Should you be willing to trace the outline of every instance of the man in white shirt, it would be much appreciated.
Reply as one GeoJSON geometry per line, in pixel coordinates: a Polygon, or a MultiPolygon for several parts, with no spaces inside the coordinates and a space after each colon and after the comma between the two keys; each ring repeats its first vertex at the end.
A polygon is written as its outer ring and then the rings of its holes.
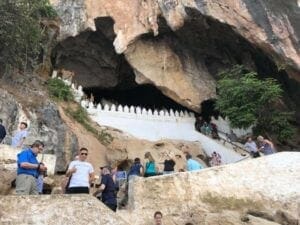
{"type": "Polygon", "coordinates": [[[86,161],[88,154],[88,149],[84,148],[81,148],[79,152],[79,156],[78,160],[72,161],[69,166],[67,171],[66,176],[70,177],[70,182],[67,191],[68,194],[78,194],[85,193],[89,194],[89,190],[91,182],[95,180],[94,174],[94,170],[92,165],[86,161]]]}

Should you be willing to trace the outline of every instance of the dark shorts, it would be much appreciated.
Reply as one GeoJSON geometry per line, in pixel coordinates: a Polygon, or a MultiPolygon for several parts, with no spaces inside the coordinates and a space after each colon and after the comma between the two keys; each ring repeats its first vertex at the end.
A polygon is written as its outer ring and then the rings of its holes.
{"type": "Polygon", "coordinates": [[[66,190],[66,194],[89,194],[89,187],[71,187],[66,190]]]}

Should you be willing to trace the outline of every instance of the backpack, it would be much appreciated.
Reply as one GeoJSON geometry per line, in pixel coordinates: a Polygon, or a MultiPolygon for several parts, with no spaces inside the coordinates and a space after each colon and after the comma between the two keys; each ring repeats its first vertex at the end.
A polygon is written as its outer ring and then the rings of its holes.
{"type": "Polygon", "coordinates": [[[147,162],[146,164],[145,175],[156,175],[156,173],[155,162],[147,162]]]}

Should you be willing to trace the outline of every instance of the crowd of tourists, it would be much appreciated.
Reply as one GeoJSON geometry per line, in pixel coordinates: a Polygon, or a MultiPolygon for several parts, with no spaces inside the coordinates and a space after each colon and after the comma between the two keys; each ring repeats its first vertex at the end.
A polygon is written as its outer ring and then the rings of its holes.
{"type": "MultiPolygon", "coordinates": [[[[127,171],[121,170],[105,165],[100,167],[100,175],[101,179],[95,190],[91,188],[92,184],[96,184],[95,172],[93,167],[87,160],[89,150],[82,146],[74,159],[68,166],[66,172],[67,179],[63,185],[63,191],[67,194],[79,194],[84,193],[88,194],[93,190],[92,194],[105,204],[108,207],[115,212],[118,208],[117,195],[121,185],[125,185],[126,193],[128,190],[128,185],[129,181],[138,176],[143,177],[149,177],[179,172],[200,170],[205,167],[198,160],[194,159],[190,153],[185,152],[186,164],[185,168],[175,171],[176,160],[175,156],[167,154],[163,162],[156,162],[154,158],[150,152],[146,152],[144,156],[144,164],[139,157],[134,159],[132,164],[127,171]],[[157,164],[163,164],[163,169],[161,172],[157,164]]],[[[16,193],[20,195],[42,194],[43,190],[43,177],[46,176],[47,167],[44,163],[37,160],[37,155],[43,152],[44,146],[43,142],[36,140],[30,147],[24,148],[24,142],[28,134],[27,127],[27,123],[21,122],[19,126],[19,130],[15,132],[12,137],[11,146],[23,149],[17,156],[17,166],[16,193]]],[[[257,136],[257,143],[248,137],[244,147],[254,158],[259,157],[261,152],[266,155],[274,153],[274,146],[272,142],[261,136],[257,136]]],[[[209,162],[210,166],[219,166],[222,162],[221,155],[214,151],[209,158],[209,162]]],[[[5,127],[2,124],[2,120],[0,118],[0,144],[5,137],[6,133],[5,127]]],[[[155,224],[162,224],[162,213],[158,211],[154,215],[155,224]]],[[[211,134],[212,130],[207,128],[207,124],[203,123],[203,126],[199,129],[207,134],[211,134]]],[[[126,199],[121,204],[126,204],[126,199]]]]}
{"type": "MultiPolygon", "coordinates": [[[[246,141],[243,147],[248,152],[249,152],[252,157],[255,158],[259,157],[261,154],[265,155],[269,155],[275,153],[275,151],[274,144],[269,140],[260,135],[256,138],[257,142],[254,141],[251,136],[246,136],[246,141]]],[[[196,117],[195,129],[205,135],[220,140],[220,137],[218,133],[218,127],[214,123],[206,121],[201,116],[197,116],[199,117],[196,117]]],[[[236,134],[231,129],[230,132],[225,134],[227,138],[223,141],[227,141],[229,143],[233,144],[239,141],[240,141],[236,134]]],[[[221,161],[221,156],[217,153],[215,152],[214,151],[210,157],[211,158],[210,163],[211,166],[220,165],[221,161]]]]}

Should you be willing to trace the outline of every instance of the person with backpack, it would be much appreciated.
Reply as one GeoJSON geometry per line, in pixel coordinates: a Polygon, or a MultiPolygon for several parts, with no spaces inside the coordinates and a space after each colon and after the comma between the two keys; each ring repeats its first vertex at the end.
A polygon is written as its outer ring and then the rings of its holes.
{"type": "Polygon", "coordinates": [[[134,161],[133,165],[131,166],[129,171],[128,174],[128,180],[129,180],[135,176],[143,176],[144,174],[144,169],[142,164],[141,163],[140,158],[135,158],[134,161]]]}
{"type": "Polygon", "coordinates": [[[145,158],[147,161],[145,166],[145,170],[144,177],[156,176],[157,174],[157,170],[156,166],[155,161],[150,152],[146,152],[145,154],[145,158]]]}

